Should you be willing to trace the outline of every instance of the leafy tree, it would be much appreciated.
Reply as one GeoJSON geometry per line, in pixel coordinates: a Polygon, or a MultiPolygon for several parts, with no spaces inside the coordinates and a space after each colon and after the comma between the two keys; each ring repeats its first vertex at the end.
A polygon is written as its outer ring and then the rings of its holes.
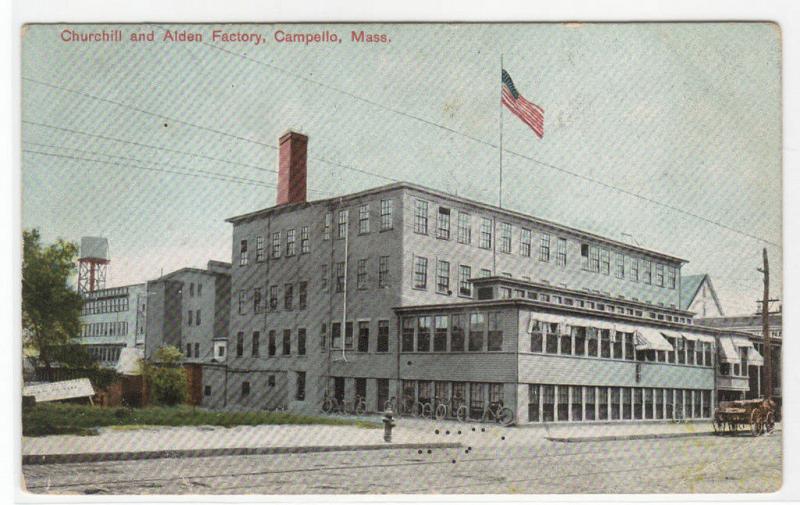
{"type": "Polygon", "coordinates": [[[52,365],[57,362],[61,364],[81,366],[85,365],[88,354],[75,342],[79,335],[82,298],[67,282],[76,272],[75,260],[78,252],[77,244],[59,239],[53,244],[42,246],[39,230],[23,230],[22,289],[22,309],[23,341],[24,345],[38,354],[38,360],[43,363],[49,376],[52,374],[52,365]]]}
{"type": "Polygon", "coordinates": [[[160,348],[154,353],[153,358],[150,362],[142,360],[140,364],[142,373],[150,389],[150,399],[154,404],[173,406],[185,402],[188,396],[188,379],[185,371],[181,364],[183,356],[180,350],[174,346],[166,346],[160,348]]]}

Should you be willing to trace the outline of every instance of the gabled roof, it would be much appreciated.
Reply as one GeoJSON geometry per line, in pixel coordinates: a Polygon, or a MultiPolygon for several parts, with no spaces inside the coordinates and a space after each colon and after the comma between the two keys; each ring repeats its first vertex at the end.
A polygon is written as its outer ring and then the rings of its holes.
{"type": "Polygon", "coordinates": [[[681,284],[680,301],[682,310],[688,310],[694,301],[704,282],[706,282],[712,297],[720,314],[724,314],[721,304],[708,274],[696,274],[698,275],[681,276],[681,284]]]}

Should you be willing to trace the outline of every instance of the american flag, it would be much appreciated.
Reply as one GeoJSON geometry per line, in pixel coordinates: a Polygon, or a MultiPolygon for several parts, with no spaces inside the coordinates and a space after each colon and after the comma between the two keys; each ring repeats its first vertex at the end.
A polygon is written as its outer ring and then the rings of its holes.
{"type": "Polygon", "coordinates": [[[516,89],[510,76],[503,68],[502,73],[502,104],[531,128],[539,138],[542,138],[544,133],[544,112],[542,108],[535,104],[526,100],[516,89]]]}

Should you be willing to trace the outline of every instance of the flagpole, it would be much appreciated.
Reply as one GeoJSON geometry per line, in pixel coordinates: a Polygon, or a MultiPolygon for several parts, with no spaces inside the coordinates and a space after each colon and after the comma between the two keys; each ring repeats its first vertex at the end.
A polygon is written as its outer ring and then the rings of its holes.
{"type": "Polygon", "coordinates": [[[502,82],[503,62],[503,55],[502,52],[500,56],[501,76],[501,96],[499,116],[499,187],[498,206],[502,209],[502,197],[503,193],[502,189],[503,179],[503,162],[502,158],[503,150],[503,115],[502,92],[503,86],[502,82]]]}

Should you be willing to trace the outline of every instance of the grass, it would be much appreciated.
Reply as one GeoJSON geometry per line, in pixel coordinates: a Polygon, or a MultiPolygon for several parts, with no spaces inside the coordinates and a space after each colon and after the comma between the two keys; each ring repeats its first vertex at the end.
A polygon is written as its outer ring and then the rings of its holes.
{"type": "Polygon", "coordinates": [[[165,407],[149,407],[136,409],[122,408],[110,408],[94,406],[70,404],[43,403],[30,407],[23,408],[22,415],[23,436],[40,436],[64,434],[87,435],[96,435],[99,427],[115,427],[122,430],[137,429],[154,426],[214,426],[229,427],[245,425],[322,425],[353,426],[370,429],[379,428],[379,423],[322,417],[310,416],[284,412],[255,411],[251,412],[223,412],[202,410],[187,406],[165,407]]]}

